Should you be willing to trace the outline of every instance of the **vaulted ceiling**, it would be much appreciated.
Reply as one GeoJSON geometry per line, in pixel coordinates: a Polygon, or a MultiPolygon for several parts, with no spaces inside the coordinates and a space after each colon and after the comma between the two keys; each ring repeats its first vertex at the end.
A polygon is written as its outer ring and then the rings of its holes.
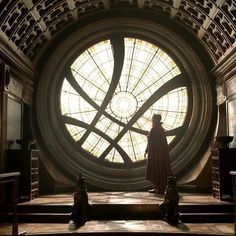
{"type": "Polygon", "coordinates": [[[55,34],[70,23],[91,14],[101,12],[106,12],[112,9],[142,9],[164,15],[178,22],[195,34],[201,41],[212,57],[215,63],[219,63],[225,56],[229,54],[236,45],[236,1],[232,0],[0,0],[0,26],[1,42],[13,48],[21,57],[29,61],[33,62],[37,54],[44,44],[51,41],[55,34]]]}

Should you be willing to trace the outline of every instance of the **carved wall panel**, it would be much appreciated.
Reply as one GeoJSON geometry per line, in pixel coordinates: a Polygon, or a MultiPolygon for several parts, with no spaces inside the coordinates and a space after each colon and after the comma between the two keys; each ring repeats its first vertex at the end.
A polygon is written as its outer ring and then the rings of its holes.
{"type": "Polygon", "coordinates": [[[158,11],[156,12],[162,13],[169,16],[171,15],[171,10],[173,5],[173,1],[172,0],[168,1],[160,1],[150,0],[146,0],[148,1],[144,1],[143,9],[144,7],[144,9],[148,9],[154,11],[158,11]]]}
{"type": "Polygon", "coordinates": [[[229,129],[228,133],[230,136],[234,136],[234,137],[233,141],[228,145],[232,148],[236,148],[236,120],[235,116],[236,112],[236,98],[232,100],[228,103],[228,131],[229,129]]]}
{"type": "Polygon", "coordinates": [[[16,80],[15,80],[11,78],[10,80],[10,84],[9,82],[8,86],[6,86],[6,91],[11,94],[19,98],[20,99],[24,98],[23,97],[23,85],[16,80]]]}
{"type": "Polygon", "coordinates": [[[236,2],[232,0],[178,0],[114,0],[22,0],[15,1],[4,0],[0,4],[0,27],[2,36],[7,39],[12,43],[29,59],[33,61],[39,50],[47,42],[60,30],[69,23],[79,19],[83,16],[90,15],[97,12],[102,11],[106,12],[110,9],[122,8],[124,12],[126,8],[143,9],[166,15],[178,21],[190,30],[202,41],[216,63],[221,61],[235,47],[236,35],[236,2]]]}

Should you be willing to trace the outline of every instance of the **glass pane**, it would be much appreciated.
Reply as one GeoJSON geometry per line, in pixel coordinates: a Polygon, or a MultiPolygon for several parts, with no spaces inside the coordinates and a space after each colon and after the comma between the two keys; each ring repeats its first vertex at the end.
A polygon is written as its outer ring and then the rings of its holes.
{"type": "Polygon", "coordinates": [[[95,127],[103,132],[105,132],[103,133],[109,137],[109,138],[114,139],[119,133],[119,132],[122,128],[122,127],[114,122],[111,121],[111,120],[104,116],[102,116],[97,123],[95,127]]]}
{"type": "Polygon", "coordinates": [[[108,154],[105,159],[105,161],[117,163],[124,163],[124,161],[119,152],[114,148],[108,153],[108,154]]]}
{"type": "Polygon", "coordinates": [[[144,154],[147,144],[147,140],[146,136],[139,134],[138,134],[134,132],[130,131],[126,133],[119,142],[118,144],[122,147],[134,163],[135,162],[142,160],[143,160],[144,156],[144,154]]]}
{"type": "Polygon", "coordinates": [[[83,144],[82,147],[89,152],[95,157],[99,157],[108,146],[110,144],[107,141],[100,136],[93,132],[91,132],[89,136],[88,136],[86,140],[83,144]]]}
{"type": "MultiPolygon", "coordinates": [[[[138,162],[144,160],[144,152],[146,147],[147,139],[145,134],[151,129],[151,118],[154,113],[158,113],[162,115],[162,119],[163,125],[166,130],[171,130],[176,128],[182,126],[185,119],[188,107],[188,97],[186,87],[176,88],[166,94],[156,101],[148,105],[145,111],[140,109],[147,100],[163,85],[181,73],[178,67],[169,55],[155,45],[140,39],[130,38],[124,38],[125,49],[123,66],[118,85],[107,106],[102,108],[101,105],[111,85],[114,65],[114,54],[110,40],[105,40],[94,45],[81,53],[71,66],[71,70],[74,80],[77,84],[71,83],[65,77],[61,92],[61,107],[62,115],[74,118],[79,121],[77,127],[74,123],[69,125],[70,120],[66,121],[66,126],[74,141],[83,140],[81,147],[93,156],[98,158],[105,153],[104,160],[109,162],[120,163],[125,163],[123,153],[125,152],[132,162],[138,162]],[[115,143],[118,144],[124,152],[117,150],[115,143]],[[132,118],[138,114],[136,120],[132,118]],[[90,129],[86,130],[86,123],[90,129]],[[89,97],[84,97],[84,93],[89,97]]],[[[175,137],[175,135],[167,137],[169,144],[175,137]]]]}
{"type": "Polygon", "coordinates": [[[62,87],[61,96],[61,107],[62,115],[66,116],[71,117],[80,121],[82,121],[88,124],[90,124],[96,114],[97,110],[96,110],[81,96],[76,92],[66,79],[64,79],[64,82],[62,87]]]}
{"type": "Polygon", "coordinates": [[[97,44],[88,49],[81,54],[75,61],[71,66],[72,73],[78,84],[82,87],[84,91],[88,91],[91,98],[99,105],[101,104],[104,98],[109,87],[113,72],[114,61],[113,58],[112,48],[109,40],[97,44]]]}
{"type": "Polygon", "coordinates": [[[69,132],[74,140],[77,141],[80,139],[85,132],[86,130],[85,128],[81,128],[77,126],[73,125],[66,124],[66,127],[69,132]]]}

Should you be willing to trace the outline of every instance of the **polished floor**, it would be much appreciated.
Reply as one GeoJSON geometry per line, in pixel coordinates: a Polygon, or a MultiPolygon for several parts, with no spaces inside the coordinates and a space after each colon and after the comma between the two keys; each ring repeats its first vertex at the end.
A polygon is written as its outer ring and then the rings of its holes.
{"type": "MultiPolygon", "coordinates": [[[[26,223],[19,224],[19,232],[25,231],[26,235],[30,234],[51,233],[58,234],[77,232],[75,233],[92,232],[146,232],[144,233],[150,232],[178,233],[199,234],[226,235],[234,235],[234,223],[216,223],[218,224],[210,223],[183,223],[176,226],[172,226],[161,220],[101,220],[99,221],[89,221],[84,225],[78,228],[74,227],[74,225],[69,222],[60,224],[50,224],[34,223],[30,224],[26,223]]],[[[163,199],[163,195],[152,194],[145,192],[93,192],[89,193],[89,203],[92,204],[154,204],[159,204],[163,199]]],[[[43,205],[73,205],[73,193],[69,194],[65,194],[41,196],[40,197],[29,202],[20,203],[20,205],[25,205],[29,204],[34,205],[42,204],[43,205]]],[[[208,194],[203,195],[184,193],[180,193],[180,204],[196,204],[200,205],[219,204],[229,204],[231,203],[219,201],[208,194]]],[[[7,224],[0,224],[0,235],[10,235],[11,231],[11,225],[7,224]]]]}
{"type": "MultiPolygon", "coordinates": [[[[41,223],[33,224],[19,224],[19,233],[24,231],[28,234],[35,234],[50,233],[59,234],[75,232],[81,233],[84,232],[131,232],[145,232],[143,233],[152,232],[179,233],[197,234],[228,235],[234,235],[233,230],[233,224],[228,224],[224,223],[218,224],[182,224],[177,227],[171,226],[165,222],[161,221],[95,221],[91,222],[87,222],[85,226],[75,230],[69,228],[69,224],[39,224],[41,223]]],[[[4,224],[0,226],[0,235],[11,235],[11,226],[4,224]]]]}
{"type": "MultiPolygon", "coordinates": [[[[159,194],[152,193],[146,192],[88,192],[88,198],[90,204],[158,204],[163,201],[163,195],[159,194]]],[[[63,205],[73,205],[73,193],[69,193],[67,194],[45,195],[27,202],[19,203],[19,205],[35,205],[39,204],[44,205],[54,205],[54,204],[58,205],[62,204],[63,205]]],[[[213,198],[211,194],[207,194],[185,193],[179,193],[180,197],[179,204],[199,204],[203,205],[216,204],[225,205],[232,204],[231,202],[223,201],[213,198]]]]}

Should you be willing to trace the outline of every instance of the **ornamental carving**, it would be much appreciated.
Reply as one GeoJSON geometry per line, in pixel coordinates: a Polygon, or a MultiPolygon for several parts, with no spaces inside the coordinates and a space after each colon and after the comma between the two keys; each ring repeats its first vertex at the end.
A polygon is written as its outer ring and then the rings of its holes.
{"type": "Polygon", "coordinates": [[[195,34],[203,43],[216,63],[220,61],[235,47],[236,33],[236,2],[232,0],[219,1],[215,0],[203,0],[199,1],[181,0],[177,1],[171,0],[147,0],[143,1],[139,0],[66,0],[52,1],[46,0],[42,1],[36,0],[25,0],[13,1],[3,0],[0,4],[0,13],[1,19],[0,24],[2,36],[8,40],[11,45],[12,45],[30,60],[33,61],[39,50],[48,41],[63,27],[74,21],[78,20],[82,17],[98,12],[106,12],[112,9],[122,9],[122,13],[126,8],[143,9],[165,15],[177,20],[195,34]]]}

